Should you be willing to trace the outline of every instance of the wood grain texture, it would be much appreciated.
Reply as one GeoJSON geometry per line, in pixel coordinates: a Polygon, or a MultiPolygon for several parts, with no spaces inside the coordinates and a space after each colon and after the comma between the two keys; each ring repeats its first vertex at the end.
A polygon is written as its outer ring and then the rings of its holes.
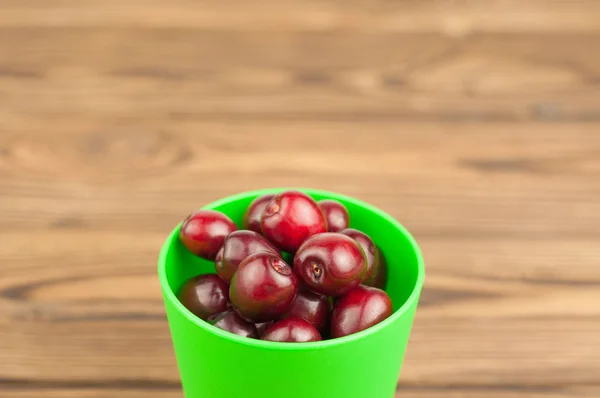
{"type": "MultiPolygon", "coordinates": [[[[411,397],[420,398],[435,398],[442,397],[455,398],[477,398],[483,396],[487,398],[520,398],[526,396],[532,398],[597,398],[596,392],[589,389],[580,389],[562,388],[552,391],[542,387],[537,391],[524,391],[510,387],[503,389],[496,386],[489,388],[470,388],[466,391],[462,389],[450,388],[446,386],[428,388],[403,388],[396,393],[396,398],[404,397],[409,393],[411,397]]],[[[130,398],[181,398],[182,393],[175,389],[136,390],[124,388],[103,388],[99,390],[95,388],[54,388],[50,391],[42,393],[44,398],[112,398],[116,396],[122,396],[130,398]]],[[[8,398],[40,398],[40,390],[33,388],[28,389],[8,390],[3,397],[8,398]]]]}
{"type": "Polygon", "coordinates": [[[598,32],[544,33],[481,33],[458,38],[432,33],[363,32],[356,30],[329,32],[253,32],[217,31],[178,27],[159,29],[142,28],[70,27],[44,28],[0,27],[0,73],[2,109],[0,115],[11,123],[34,119],[74,117],[132,119],[144,119],[149,115],[166,120],[242,120],[247,121],[296,120],[345,121],[383,120],[466,122],[489,121],[600,122],[600,92],[599,87],[600,53],[593,50],[600,39],[598,32]]]}
{"type": "Polygon", "coordinates": [[[7,134],[1,145],[4,155],[0,157],[0,188],[5,192],[0,201],[0,208],[4,215],[0,222],[4,228],[72,228],[144,230],[163,233],[177,223],[188,210],[228,194],[261,186],[316,186],[359,196],[392,213],[418,235],[517,236],[534,239],[540,237],[598,237],[600,218],[600,174],[598,124],[488,124],[378,123],[268,122],[256,127],[246,122],[208,123],[194,121],[163,123],[154,120],[120,123],[109,119],[100,125],[93,121],[54,118],[48,127],[37,121],[26,121],[21,132],[7,134]],[[36,212],[36,218],[24,217],[32,211],[36,212]]]}
{"type": "Polygon", "coordinates": [[[593,0],[530,0],[526,1],[508,0],[483,2],[476,0],[447,1],[443,0],[430,0],[410,1],[358,0],[346,1],[336,0],[296,2],[292,0],[274,1],[260,0],[240,12],[241,4],[238,0],[227,0],[216,3],[206,0],[176,0],[168,2],[157,0],[107,0],[100,2],[92,0],[29,0],[25,3],[20,0],[3,0],[0,4],[0,26],[46,26],[50,27],[71,26],[129,26],[159,28],[178,26],[197,28],[242,31],[270,29],[276,31],[302,30],[323,31],[355,29],[359,30],[409,32],[436,31],[459,36],[475,31],[527,32],[536,31],[548,32],[561,31],[596,31],[600,22],[600,6],[593,0]]]}
{"type": "Polygon", "coordinates": [[[426,259],[428,275],[396,397],[429,398],[597,398],[600,394],[600,88],[600,4],[593,1],[474,1],[302,1],[258,2],[243,13],[239,1],[77,0],[0,0],[0,398],[182,397],[155,269],[157,253],[168,231],[191,210],[220,197],[260,187],[307,186],[342,192],[373,203],[399,219],[418,238],[426,259]]]}

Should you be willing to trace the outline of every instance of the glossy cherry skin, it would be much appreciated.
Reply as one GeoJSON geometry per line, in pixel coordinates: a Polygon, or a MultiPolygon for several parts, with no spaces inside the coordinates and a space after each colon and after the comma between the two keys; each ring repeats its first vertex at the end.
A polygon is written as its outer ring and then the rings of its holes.
{"type": "Polygon", "coordinates": [[[240,336],[259,339],[259,335],[256,326],[240,317],[235,311],[229,310],[212,317],[207,320],[215,326],[221,329],[240,336]]]}
{"type": "Polygon", "coordinates": [[[315,328],[321,332],[324,332],[328,328],[330,315],[332,308],[328,297],[319,294],[306,289],[300,289],[296,297],[281,319],[296,318],[304,319],[312,324],[315,328]]]}
{"type": "Polygon", "coordinates": [[[323,213],[326,219],[327,225],[327,230],[330,232],[339,232],[349,227],[350,216],[348,211],[346,207],[341,203],[335,200],[325,199],[317,202],[323,213]]]}
{"type": "Polygon", "coordinates": [[[298,280],[291,267],[279,257],[270,253],[260,252],[247,257],[239,266],[231,282],[229,294],[231,302],[239,314],[246,319],[255,323],[260,323],[276,319],[287,310],[296,296],[298,288],[298,280]]]}
{"type": "Polygon", "coordinates": [[[352,238],[359,243],[365,253],[367,261],[367,271],[363,280],[361,283],[364,285],[380,288],[385,287],[387,272],[387,268],[385,260],[382,253],[369,236],[361,231],[351,228],[347,228],[340,232],[352,238]]]}
{"type": "Polygon", "coordinates": [[[222,213],[211,210],[199,210],[190,214],[183,222],[180,230],[179,237],[184,246],[191,252],[196,255],[203,258],[214,261],[218,252],[223,245],[226,236],[238,229],[231,219],[222,213]]]}
{"type": "Polygon", "coordinates": [[[310,196],[298,191],[284,191],[279,194],[268,204],[263,213],[261,221],[262,233],[279,248],[290,253],[294,253],[306,239],[315,234],[326,232],[327,228],[325,218],[321,210],[317,204],[310,196]]]}
{"type": "Polygon", "coordinates": [[[226,237],[223,247],[223,252],[221,261],[215,261],[215,268],[217,273],[225,282],[229,283],[241,262],[250,255],[262,251],[281,257],[279,250],[274,246],[263,236],[253,231],[245,230],[239,230],[233,232],[226,237]]]}
{"type": "Polygon", "coordinates": [[[215,258],[215,269],[219,268],[217,267],[222,267],[222,263],[223,257],[224,247],[221,247],[221,248],[218,252],[215,258]]]}
{"type": "Polygon", "coordinates": [[[337,338],[356,333],[371,327],[379,323],[389,317],[393,313],[392,302],[388,295],[382,290],[376,288],[360,285],[350,291],[345,295],[336,301],[331,320],[331,338],[337,338]]]}
{"type": "Polygon", "coordinates": [[[319,332],[311,323],[299,318],[289,318],[276,322],[265,331],[261,338],[263,340],[278,342],[304,342],[321,341],[322,338],[319,332]]]}
{"type": "Polygon", "coordinates": [[[261,219],[263,212],[266,207],[271,201],[275,196],[275,194],[268,194],[257,197],[253,200],[244,215],[243,220],[243,228],[254,231],[258,233],[262,233],[261,226],[261,219]]]}
{"type": "Polygon", "coordinates": [[[225,311],[230,305],[228,293],[229,286],[220,279],[217,275],[211,274],[207,274],[194,277],[188,280],[179,291],[178,298],[183,305],[190,311],[198,317],[204,320],[213,315],[225,311]]]}
{"type": "Polygon", "coordinates": [[[337,297],[343,295],[360,284],[367,269],[366,260],[364,252],[358,243],[353,239],[341,233],[322,233],[309,238],[299,249],[294,258],[294,270],[303,283],[312,290],[323,295],[337,297]]]}

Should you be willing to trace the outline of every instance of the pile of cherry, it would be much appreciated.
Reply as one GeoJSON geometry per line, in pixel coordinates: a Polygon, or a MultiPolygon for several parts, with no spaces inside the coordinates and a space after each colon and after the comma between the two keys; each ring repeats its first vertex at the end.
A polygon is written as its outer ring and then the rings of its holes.
{"type": "Polygon", "coordinates": [[[350,216],[345,206],[338,201],[324,200],[318,202],[300,191],[285,191],[275,195],[265,195],[257,198],[251,203],[244,216],[243,223],[244,230],[238,230],[232,220],[224,214],[211,210],[199,210],[189,215],[182,224],[179,237],[184,246],[195,255],[215,262],[216,275],[208,274],[193,277],[183,285],[178,295],[180,302],[195,315],[219,328],[241,336],[279,342],[306,342],[346,336],[369,328],[392,315],[392,299],[382,290],[386,281],[386,262],[379,249],[365,233],[349,227],[350,216]],[[293,267],[286,263],[281,251],[293,254],[293,267]]]}

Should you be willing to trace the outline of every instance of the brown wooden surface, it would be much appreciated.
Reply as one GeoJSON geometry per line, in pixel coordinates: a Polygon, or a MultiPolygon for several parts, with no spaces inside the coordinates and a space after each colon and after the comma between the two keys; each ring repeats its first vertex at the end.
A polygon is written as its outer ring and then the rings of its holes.
{"type": "Polygon", "coordinates": [[[427,280],[399,387],[398,398],[596,398],[600,396],[600,44],[600,3],[590,0],[390,1],[255,1],[251,7],[240,1],[82,0],[0,0],[0,396],[4,398],[122,397],[173,398],[182,396],[155,272],[156,255],[166,234],[188,211],[217,198],[248,189],[277,186],[309,186],[342,192],[369,201],[394,215],[412,231],[422,245],[428,269],[427,280]]]}

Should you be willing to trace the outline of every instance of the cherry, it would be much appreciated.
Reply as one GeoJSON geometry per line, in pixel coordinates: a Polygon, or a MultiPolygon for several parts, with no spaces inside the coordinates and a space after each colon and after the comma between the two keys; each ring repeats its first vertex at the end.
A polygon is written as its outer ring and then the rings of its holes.
{"type": "Polygon", "coordinates": [[[222,267],[222,263],[223,257],[224,247],[220,247],[222,248],[218,251],[216,256],[215,257],[215,268],[220,267],[222,267]]]}
{"type": "Polygon", "coordinates": [[[229,310],[212,317],[208,319],[214,326],[240,336],[252,338],[258,338],[259,336],[255,325],[245,320],[232,310],[229,310]]]}
{"type": "Polygon", "coordinates": [[[225,311],[230,305],[228,294],[228,285],[222,281],[219,277],[213,274],[207,274],[194,277],[185,282],[178,295],[180,302],[190,311],[198,317],[204,320],[215,314],[225,311]]]}
{"type": "Polygon", "coordinates": [[[224,242],[226,236],[238,229],[231,219],[222,213],[211,210],[200,210],[192,213],[184,220],[180,228],[179,237],[184,246],[191,252],[196,255],[203,258],[214,261],[217,254],[224,242]]]}
{"type": "Polygon", "coordinates": [[[293,254],[306,239],[313,235],[324,232],[327,230],[325,217],[317,204],[310,196],[298,191],[284,191],[275,196],[265,209],[262,216],[261,222],[261,226],[263,234],[280,248],[293,254]]]}
{"type": "Polygon", "coordinates": [[[349,227],[349,213],[345,206],[341,203],[335,200],[325,199],[317,202],[322,211],[325,216],[327,223],[327,227],[329,232],[339,232],[349,227]]]}
{"type": "Polygon", "coordinates": [[[267,329],[272,325],[274,324],[274,321],[267,321],[269,322],[256,323],[255,325],[257,329],[259,336],[262,336],[267,329]]]}
{"type": "Polygon", "coordinates": [[[247,320],[258,323],[274,320],[285,312],[295,298],[298,288],[298,281],[291,267],[279,257],[271,253],[263,252],[258,252],[246,258],[239,266],[231,282],[229,294],[232,303],[238,313],[247,320]]]}
{"type": "Polygon", "coordinates": [[[301,289],[287,311],[282,317],[282,319],[295,318],[303,319],[309,322],[317,329],[322,332],[326,330],[328,326],[329,317],[332,307],[328,297],[313,292],[309,290],[301,289]]]}
{"type": "Polygon", "coordinates": [[[305,320],[297,318],[290,318],[278,321],[268,328],[260,339],[264,340],[278,342],[302,342],[321,341],[322,337],[318,331],[313,325],[305,320]]]}
{"type": "Polygon", "coordinates": [[[369,236],[359,230],[348,228],[341,231],[341,233],[350,237],[357,241],[364,251],[366,255],[367,263],[367,271],[361,284],[381,288],[385,287],[387,272],[387,268],[385,260],[380,250],[369,236]]]}
{"type": "Polygon", "coordinates": [[[258,233],[262,233],[261,228],[261,219],[263,212],[266,207],[271,201],[275,196],[274,194],[267,194],[258,197],[253,200],[244,215],[243,220],[243,228],[254,231],[258,233]]]}
{"type": "Polygon", "coordinates": [[[376,288],[360,285],[350,291],[336,302],[331,321],[331,338],[338,338],[362,331],[375,325],[389,317],[393,311],[391,299],[384,291],[376,288]]]}
{"type": "Polygon", "coordinates": [[[293,267],[299,277],[311,290],[325,295],[337,297],[343,295],[358,285],[363,278],[367,268],[365,254],[359,244],[351,238],[341,233],[322,233],[309,238],[299,249],[295,255],[293,267]]]}
{"type": "Polygon", "coordinates": [[[229,283],[241,262],[250,255],[262,251],[268,252],[281,258],[281,255],[277,248],[270,243],[266,238],[256,232],[247,230],[239,230],[233,232],[226,237],[223,247],[222,260],[215,262],[215,268],[217,273],[222,280],[229,283]]]}
{"type": "Polygon", "coordinates": [[[374,275],[370,280],[366,281],[366,285],[378,288],[384,290],[386,286],[387,282],[387,266],[385,258],[382,253],[380,249],[378,249],[378,266],[374,275]]]}

